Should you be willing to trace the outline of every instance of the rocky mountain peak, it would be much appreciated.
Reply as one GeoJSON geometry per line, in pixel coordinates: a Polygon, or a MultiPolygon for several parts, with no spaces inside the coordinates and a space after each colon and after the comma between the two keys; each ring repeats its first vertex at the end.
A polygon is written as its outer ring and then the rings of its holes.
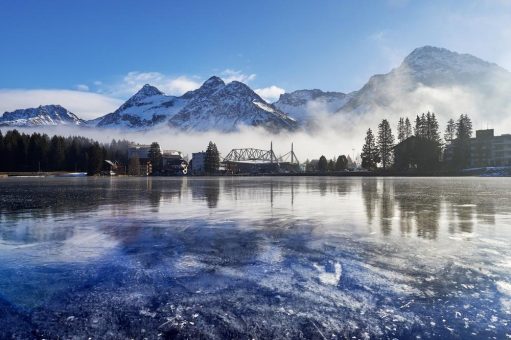
{"type": "Polygon", "coordinates": [[[216,76],[213,76],[211,77],[203,83],[202,87],[217,88],[225,85],[225,83],[220,77],[216,76]]]}
{"type": "Polygon", "coordinates": [[[487,62],[472,55],[454,52],[444,48],[429,46],[424,46],[415,49],[406,57],[400,67],[400,69],[406,69],[416,74],[423,76],[427,74],[434,77],[441,77],[442,74],[446,75],[463,74],[472,74],[474,75],[488,72],[492,69],[501,69],[497,65],[487,62]]]}
{"type": "Polygon", "coordinates": [[[200,88],[190,91],[186,92],[181,98],[189,99],[206,96],[206,95],[210,95],[217,91],[225,86],[224,81],[220,78],[216,76],[212,76],[202,84],[200,88]]]}
{"type": "Polygon", "coordinates": [[[157,88],[149,84],[145,84],[137,93],[130,98],[130,100],[135,101],[136,101],[149,97],[157,95],[164,95],[164,93],[162,92],[157,88]]]}

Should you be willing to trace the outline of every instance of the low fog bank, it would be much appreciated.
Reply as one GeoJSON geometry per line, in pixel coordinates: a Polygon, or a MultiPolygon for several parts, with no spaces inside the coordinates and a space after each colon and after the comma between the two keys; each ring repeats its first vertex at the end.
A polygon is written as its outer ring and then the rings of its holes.
{"type": "MultiPolygon", "coordinates": [[[[338,133],[332,128],[319,130],[309,133],[304,131],[296,132],[284,132],[277,134],[272,134],[261,128],[244,127],[238,132],[227,133],[215,132],[186,132],[178,131],[165,127],[158,128],[150,131],[125,131],[110,129],[95,129],[91,128],[65,127],[16,128],[18,131],[26,133],[38,132],[50,135],[75,136],[81,136],[88,137],[103,143],[107,143],[114,139],[124,139],[138,143],[147,144],[158,142],[163,149],[178,150],[191,157],[192,152],[205,151],[210,140],[216,144],[223,158],[234,148],[256,148],[268,150],[272,142],[274,151],[277,156],[283,155],[289,152],[291,148],[291,143],[294,143],[294,150],[300,162],[325,155],[329,158],[343,154],[354,156],[352,148],[356,148],[357,153],[363,142],[364,135],[358,135],[348,128],[345,133],[338,133]]],[[[2,133],[15,128],[1,127],[2,133]]]]}

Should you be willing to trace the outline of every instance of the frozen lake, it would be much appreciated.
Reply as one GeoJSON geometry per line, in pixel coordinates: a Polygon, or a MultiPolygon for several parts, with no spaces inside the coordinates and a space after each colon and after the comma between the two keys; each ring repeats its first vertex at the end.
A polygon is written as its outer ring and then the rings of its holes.
{"type": "Polygon", "coordinates": [[[490,178],[345,178],[266,177],[262,178],[0,178],[0,338],[211,338],[401,338],[511,338],[511,180],[490,178]]]}

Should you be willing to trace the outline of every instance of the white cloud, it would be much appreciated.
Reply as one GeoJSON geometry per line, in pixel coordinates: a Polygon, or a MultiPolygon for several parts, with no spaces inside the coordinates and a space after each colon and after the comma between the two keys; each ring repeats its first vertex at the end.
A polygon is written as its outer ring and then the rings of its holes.
{"type": "Polygon", "coordinates": [[[0,89],[0,113],[25,108],[37,107],[41,105],[58,104],[64,107],[75,114],[80,118],[85,119],[92,119],[108,113],[112,112],[122,104],[122,100],[95,93],[72,90],[54,89],[35,89],[31,90],[23,89],[0,89]]]}
{"type": "Polygon", "coordinates": [[[78,91],[85,91],[85,92],[89,91],[89,86],[85,84],[79,84],[75,86],[78,91]]]}
{"type": "Polygon", "coordinates": [[[264,88],[255,89],[254,91],[266,101],[271,103],[277,100],[281,94],[285,93],[285,89],[273,85],[272,86],[264,88]]]}
{"type": "Polygon", "coordinates": [[[127,97],[131,96],[143,87],[143,85],[148,84],[155,86],[163,92],[170,95],[181,95],[188,91],[196,89],[201,85],[200,80],[195,77],[182,76],[172,77],[159,72],[144,72],[132,71],[125,75],[119,82],[109,85],[98,84],[100,91],[116,97],[127,97]]]}
{"type": "Polygon", "coordinates": [[[238,81],[240,82],[247,83],[255,79],[256,78],[256,74],[244,74],[242,71],[238,70],[228,69],[226,69],[220,73],[220,77],[227,83],[234,81],[238,81]]]}
{"type": "MultiPolygon", "coordinates": [[[[97,92],[107,94],[114,97],[123,98],[130,97],[146,84],[153,85],[166,94],[179,96],[190,90],[194,90],[200,87],[203,81],[200,77],[183,75],[179,76],[172,76],[164,74],[160,72],[147,72],[131,71],[124,76],[118,81],[110,84],[99,81],[94,82],[97,92]]],[[[248,83],[256,78],[256,74],[246,74],[239,70],[225,69],[218,75],[227,83],[234,81],[238,81],[248,83]]]]}
{"type": "Polygon", "coordinates": [[[183,94],[188,91],[194,90],[200,87],[202,83],[198,81],[185,76],[181,76],[176,78],[169,80],[166,88],[167,88],[168,93],[173,94],[183,94]]]}

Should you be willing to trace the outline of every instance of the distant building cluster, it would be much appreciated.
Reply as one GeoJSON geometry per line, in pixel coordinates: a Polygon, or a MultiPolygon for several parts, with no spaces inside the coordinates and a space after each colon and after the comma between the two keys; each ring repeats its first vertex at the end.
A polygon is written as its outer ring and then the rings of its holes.
{"type": "Polygon", "coordinates": [[[511,134],[505,134],[495,137],[493,129],[487,129],[485,130],[476,130],[476,138],[471,138],[470,143],[470,166],[474,168],[477,167],[511,166],[511,134]]]}
{"type": "Polygon", "coordinates": [[[127,149],[127,165],[121,164],[114,160],[104,160],[110,170],[101,172],[105,175],[117,175],[124,174],[138,176],[161,175],[194,175],[199,176],[215,174],[248,174],[289,173],[300,172],[304,170],[300,165],[293,149],[285,155],[277,157],[270,145],[270,150],[250,149],[234,149],[221,161],[215,145],[215,152],[218,158],[216,165],[211,169],[211,160],[208,164],[208,151],[193,152],[190,162],[178,150],[163,150],[157,142],[150,145],[130,144],[127,149]],[[159,155],[156,162],[154,154],[159,155]]]}
{"type": "MultiPolygon", "coordinates": [[[[159,152],[161,155],[161,159],[162,166],[160,171],[162,175],[186,175],[188,171],[188,162],[183,157],[180,151],[174,150],[163,150],[158,145],[159,152]]],[[[128,147],[128,162],[132,163],[134,159],[138,159],[138,174],[143,175],[148,175],[153,174],[153,166],[150,155],[151,145],[134,144],[128,147]]]]}

